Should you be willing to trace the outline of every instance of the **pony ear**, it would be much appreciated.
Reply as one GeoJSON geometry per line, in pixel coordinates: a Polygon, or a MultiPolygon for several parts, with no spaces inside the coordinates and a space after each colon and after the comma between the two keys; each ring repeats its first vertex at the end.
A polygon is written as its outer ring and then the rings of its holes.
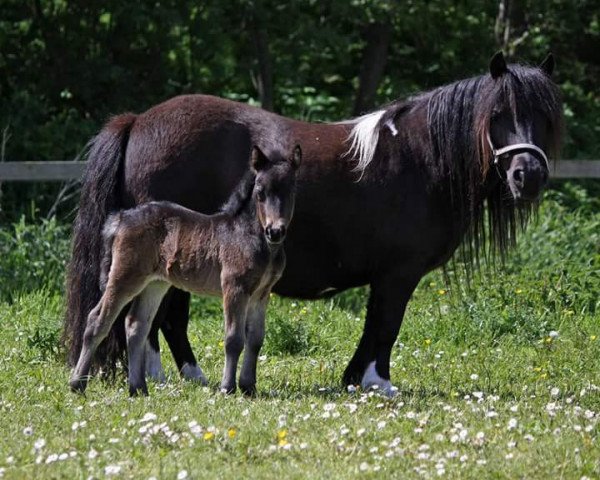
{"type": "Polygon", "coordinates": [[[490,73],[493,79],[496,79],[508,71],[506,62],[502,51],[498,51],[492,58],[490,62],[489,67],[490,73]]]}
{"type": "Polygon", "coordinates": [[[294,148],[292,155],[290,158],[290,162],[294,169],[296,169],[300,166],[302,158],[302,151],[300,146],[297,144],[294,148]]]}
{"type": "Polygon", "coordinates": [[[250,165],[251,169],[257,172],[263,170],[268,165],[269,161],[268,157],[265,155],[259,147],[255,145],[252,149],[250,165]]]}
{"type": "Polygon", "coordinates": [[[546,75],[551,76],[554,70],[555,66],[555,61],[554,57],[552,53],[548,53],[548,54],[538,67],[546,74],[546,75]]]}

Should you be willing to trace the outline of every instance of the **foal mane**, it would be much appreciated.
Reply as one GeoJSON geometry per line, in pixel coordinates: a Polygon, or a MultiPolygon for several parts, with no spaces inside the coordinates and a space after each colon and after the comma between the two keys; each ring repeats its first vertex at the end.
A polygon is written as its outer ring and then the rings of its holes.
{"type": "Polygon", "coordinates": [[[474,260],[477,264],[481,255],[489,259],[498,256],[502,259],[509,248],[515,244],[517,230],[525,226],[533,206],[516,207],[505,181],[487,182],[490,175],[497,175],[493,166],[493,155],[487,140],[493,109],[500,104],[509,106],[514,117],[526,112],[539,111],[548,121],[550,134],[549,154],[555,156],[559,150],[563,130],[561,102],[558,88],[546,74],[537,68],[520,65],[510,65],[507,73],[494,80],[489,74],[459,81],[407,99],[393,102],[383,109],[347,122],[353,126],[347,141],[350,145],[349,155],[356,163],[355,169],[363,175],[376,156],[381,130],[388,129],[397,140],[393,147],[401,162],[421,158],[434,183],[449,187],[452,205],[459,223],[455,226],[467,232],[460,247],[461,258],[468,267],[474,260]],[[411,116],[420,106],[426,109],[426,131],[412,131],[411,116]],[[404,122],[411,127],[410,131],[402,131],[404,122]],[[423,137],[417,142],[411,140],[412,135],[423,137]],[[421,151],[415,154],[415,143],[421,151]],[[486,182],[493,187],[486,189],[486,182]]]}
{"type": "Polygon", "coordinates": [[[236,216],[244,210],[252,200],[252,194],[254,187],[256,176],[255,172],[251,170],[247,170],[245,174],[239,182],[237,186],[224,205],[220,208],[220,212],[225,213],[231,216],[236,216]]]}

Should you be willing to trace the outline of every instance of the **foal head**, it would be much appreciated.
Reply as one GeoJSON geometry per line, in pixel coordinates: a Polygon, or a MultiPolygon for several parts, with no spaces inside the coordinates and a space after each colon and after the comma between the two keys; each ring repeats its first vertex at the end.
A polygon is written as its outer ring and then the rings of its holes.
{"type": "Polygon", "coordinates": [[[507,65],[501,51],[492,58],[490,65],[490,72],[493,82],[484,105],[485,112],[479,119],[487,125],[480,129],[480,142],[490,162],[496,166],[504,178],[515,201],[531,201],[537,199],[548,180],[549,171],[548,152],[556,153],[561,133],[561,117],[559,96],[557,88],[550,78],[554,67],[554,59],[550,54],[537,69],[516,65],[507,65]]]}
{"type": "Polygon", "coordinates": [[[256,173],[253,195],[255,200],[257,215],[267,240],[271,244],[280,244],[284,239],[294,211],[296,171],[300,164],[302,155],[300,147],[296,146],[289,158],[282,157],[269,159],[256,145],[252,151],[250,167],[256,173]]]}

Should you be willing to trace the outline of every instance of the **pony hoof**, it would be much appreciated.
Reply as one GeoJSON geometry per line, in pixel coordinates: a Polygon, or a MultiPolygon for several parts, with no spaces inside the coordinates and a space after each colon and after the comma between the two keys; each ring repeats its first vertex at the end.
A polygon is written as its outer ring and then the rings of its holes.
{"type": "Polygon", "coordinates": [[[181,375],[184,379],[198,382],[204,386],[208,385],[208,382],[201,368],[197,365],[191,364],[186,362],[181,369],[181,375]]]}
{"type": "Polygon", "coordinates": [[[143,396],[145,397],[149,395],[148,390],[146,385],[142,385],[144,386],[136,386],[138,387],[130,386],[129,389],[129,393],[130,397],[134,397],[143,396]]]}
{"type": "Polygon", "coordinates": [[[242,385],[240,384],[239,388],[242,393],[246,396],[251,397],[256,397],[257,393],[256,385],[242,385]]]}
{"type": "Polygon", "coordinates": [[[397,387],[394,387],[389,379],[385,379],[379,376],[375,367],[375,360],[368,365],[361,382],[361,386],[365,391],[374,390],[387,397],[392,398],[396,395],[398,391],[397,387]]]}

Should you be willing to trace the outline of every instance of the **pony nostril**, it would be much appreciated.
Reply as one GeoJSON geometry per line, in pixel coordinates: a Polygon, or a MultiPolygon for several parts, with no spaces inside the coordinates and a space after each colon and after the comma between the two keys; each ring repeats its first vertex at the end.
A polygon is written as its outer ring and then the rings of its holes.
{"type": "Polygon", "coordinates": [[[523,169],[515,169],[513,173],[513,178],[516,183],[522,186],[524,182],[524,173],[523,169]]]}

